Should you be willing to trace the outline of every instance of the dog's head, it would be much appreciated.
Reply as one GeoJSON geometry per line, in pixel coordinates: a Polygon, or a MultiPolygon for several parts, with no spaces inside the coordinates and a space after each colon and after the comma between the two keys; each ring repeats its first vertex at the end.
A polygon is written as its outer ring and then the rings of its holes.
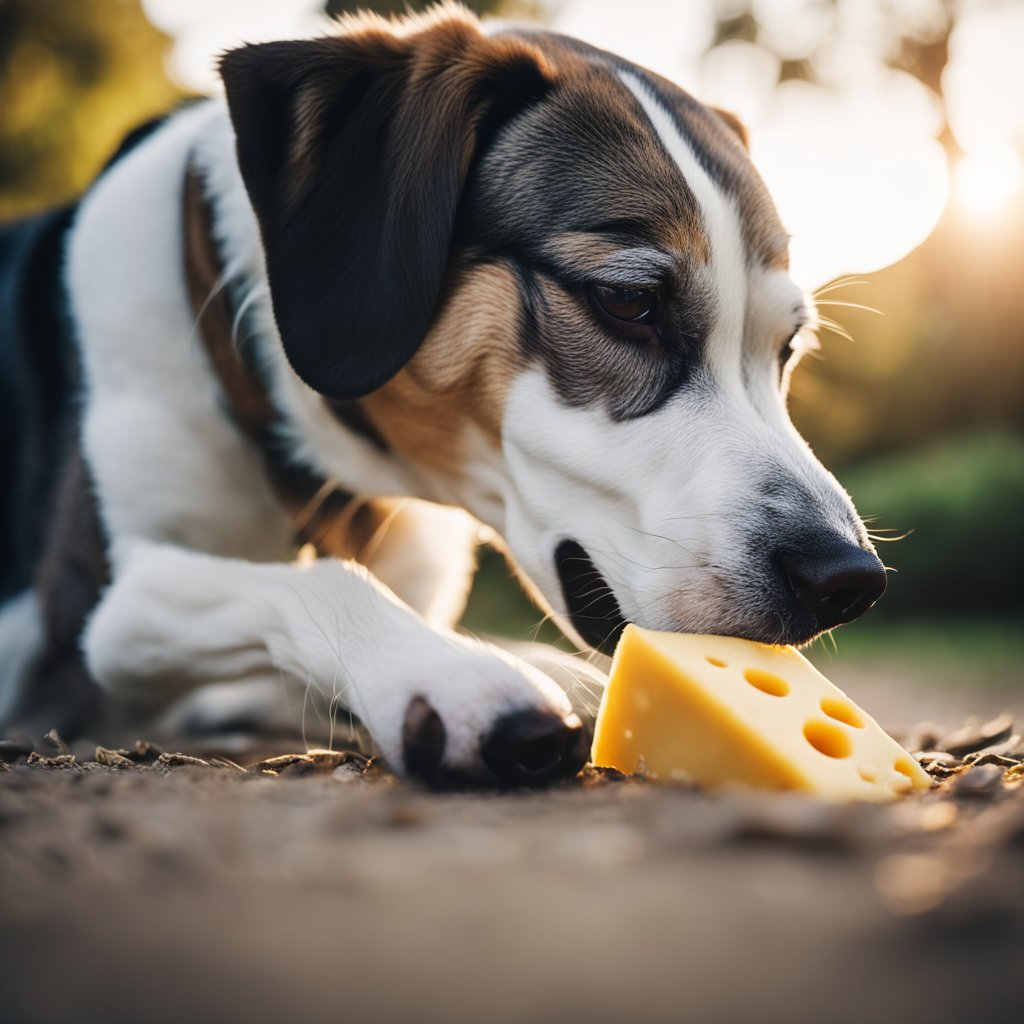
{"type": "Polygon", "coordinates": [[[592,646],[613,638],[624,619],[657,629],[733,634],[771,642],[802,642],[865,611],[885,589],[885,575],[851,502],[792,427],[785,406],[786,386],[813,314],[787,272],[787,235],[751,162],[738,123],[649,72],[579,43],[544,33],[485,35],[469,16],[448,7],[432,16],[399,23],[359,20],[336,38],[245,47],[227,54],[223,66],[241,170],[261,227],[275,318],[295,373],[334,405],[355,402],[385,443],[504,535],[516,561],[560,619],[592,646]]]}

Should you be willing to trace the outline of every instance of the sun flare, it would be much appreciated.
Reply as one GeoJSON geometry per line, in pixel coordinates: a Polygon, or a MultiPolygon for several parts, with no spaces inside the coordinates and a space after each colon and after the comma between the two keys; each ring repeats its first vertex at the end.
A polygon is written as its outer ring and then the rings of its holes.
{"type": "Polygon", "coordinates": [[[965,154],[957,164],[954,173],[954,194],[957,205],[963,212],[972,216],[985,218],[997,215],[1004,207],[1024,190],[1024,166],[1015,152],[1007,147],[993,147],[965,154]]]}

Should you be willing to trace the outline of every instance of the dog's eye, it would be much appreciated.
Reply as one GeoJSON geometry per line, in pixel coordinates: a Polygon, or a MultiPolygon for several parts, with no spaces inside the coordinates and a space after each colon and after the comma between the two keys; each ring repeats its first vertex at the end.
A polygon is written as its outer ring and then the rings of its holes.
{"type": "Polygon", "coordinates": [[[652,290],[612,287],[594,284],[590,289],[592,300],[601,311],[613,320],[628,324],[636,324],[645,325],[653,322],[657,307],[657,294],[652,290]]]}
{"type": "Polygon", "coordinates": [[[784,368],[793,354],[795,350],[794,344],[796,340],[797,335],[795,335],[787,340],[780,350],[779,357],[779,364],[780,368],[784,368]]]}

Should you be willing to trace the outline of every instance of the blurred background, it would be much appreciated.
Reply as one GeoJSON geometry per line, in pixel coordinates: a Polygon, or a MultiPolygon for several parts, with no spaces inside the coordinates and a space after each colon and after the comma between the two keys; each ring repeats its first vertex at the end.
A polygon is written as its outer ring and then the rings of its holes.
{"type": "MultiPolygon", "coordinates": [[[[904,673],[1015,686],[1021,681],[1024,638],[1024,144],[1024,4],[1020,0],[500,0],[468,4],[478,12],[538,22],[616,51],[671,78],[701,98],[737,112],[750,128],[753,154],[793,236],[794,273],[816,295],[822,318],[822,350],[804,361],[794,381],[791,410],[798,426],[882,536],[902,538],[879,546],[893,573],[886,598],[863,620],[844,628],[812,653],[833,676],[838,665],[898,678],[904,673]]],[[[0,219],[26,214],[81,192],[128,129],[193,93],[215,90],[214,55],[233,43],[317,32],[329,15],[360,7],[396,12],[419,3],[304,0],[0,0],[0,219]]],[[[521,595],[498,556],[487,553],[466,621],[472,629],[551,639],[555,634],[521,595]]]]}

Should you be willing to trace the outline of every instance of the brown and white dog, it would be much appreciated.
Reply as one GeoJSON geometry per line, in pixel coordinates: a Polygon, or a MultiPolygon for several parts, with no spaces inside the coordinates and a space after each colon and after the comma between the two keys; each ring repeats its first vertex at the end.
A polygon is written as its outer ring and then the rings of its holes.
{"type": "MultiPolygon", "coordinates": [[[[89,675],[119,704],[153,712],[210,683],[223,695],[311,683],[360,718],[391,767],[425,779],[534,784],[576,772],[587,746],[564,692],[533,667],[452,631],[465,599],[480,522],[502,536],[515,563],[566,632],[593,647],[614,638],[623,623],[799,644],[862,613],[881,595],[886,578],[851,502],[788,422],[784,395],[812,311],[787,273],[787,236],[747,153],[741,126],[655,74],[578,42],[540,31],[486,31],[464,10],[448,6],[395,23],[361,16],[328,38],[243,46],[222,59],[226,97],[193,104],[163,121],[104,172],[77,210],[37,230],[55,260],[69,218],[64,279],[81,367],[77,401],[82,457],[70,456],[55,496],[40,482],[30,514],[50,521],[40,565],[21,553],[0,624],[11,695],[65,678],[59,655],[82,651],[89,675]],[[326,556],[307,566],[291,563],[298,535],[326,556]],[[81,553],[90,535],[103,541],[105,559],[81,553]]],[[[22,446],[30,434],[22,421],[7,428],[22,446]]],[[[19,358],[9,334],[4,360],[19,358]]]]}

